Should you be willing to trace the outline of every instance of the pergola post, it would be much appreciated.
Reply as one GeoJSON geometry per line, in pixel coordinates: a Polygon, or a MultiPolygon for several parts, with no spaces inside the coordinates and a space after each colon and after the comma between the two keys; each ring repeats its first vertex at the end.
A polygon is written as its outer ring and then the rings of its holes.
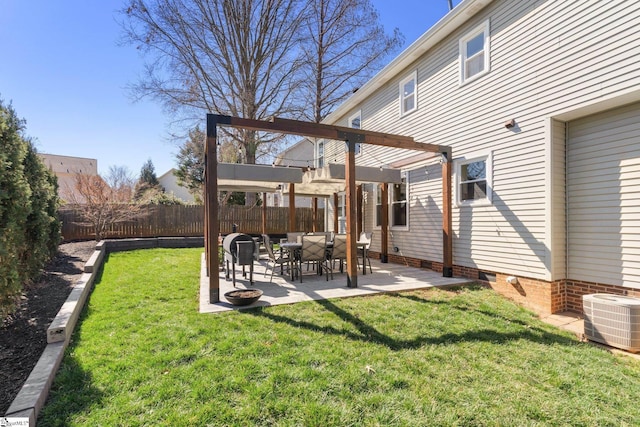
{"type": "Polygon", "coordinates": [[[289,186],[289,231],[293,232],[297,231],[296,227],[295,206],[295,187],[294,183],[290,183],[289,186]]]}
{"type": "Polygon", "coordinates": [[[267,197],[267,193],[263,191],[262,196],[262,213],[261,217],[262,221],[262,234],[267,234],[267,205],[266,201],[267,197]]]}
{"type": "Polygon", "coordinates": [[[442,153],[443,160],[442,165],[443,210],[442,218],[443,236],[443,277],[453,277],[453,248],[452,244],[453,240],[452,235],[452,172],[451,151],[450,149],[442,153]]]}
{"type": "Polygon", "coordinates": [[[206,233],[205,238],[206,242],[205,247],[206,263],[209,280],[209,303],[217,303],[220,301],[219,278],[219,268],[218,245],[219,225],[217,189],[217,116],[211,114],[207,114],[207,133],[205,145],[205,208],[206,214],[205,227],[206,233]]]}
{"type": "Polygon", "coordinates": [[[357,230],[357,202],[355,172],[355,146],[356,142],[353,138],[346,141],[347,150],[346,155],[345,169],[346,189],[346,220],[347,266],[347,286],[351,288],[357,288],[358,281],[357,278],[357,245],[356,247],[357,238],[356,234],[357,230]]]}
{"type": "Polygon", "coordinates": [[[313,196],[312,201],[312,232],[316,232],[317,230],[318,209],[318,198],[313,196]]]}
{"type": "Polygon", "coordinates": [[[361,183],[357,187],[357,235],[359,239],[359,237],[363,231],[363,219],[364,215],[363,208],[363,187],[361,183]]]}
{"type": "Polygon", "coordinates": [[[381,200],[382,204],[381,211],[381,263],[388,263],[388,235],[389,225],[388,202],[388,198],[389,194],[388,189],[388,183],[382,183],[381,188],[381,200]]]}

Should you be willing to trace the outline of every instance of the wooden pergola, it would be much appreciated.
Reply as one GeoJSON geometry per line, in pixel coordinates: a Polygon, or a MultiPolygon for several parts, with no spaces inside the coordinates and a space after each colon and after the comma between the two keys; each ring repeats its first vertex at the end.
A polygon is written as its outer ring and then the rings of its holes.
{"type": "MultiPolygon", "coordinates": [[[[357,228],[353,226],[357,215],[356,209],[357,199],[355,155],[355,147],[357,143],[428,152],[442,155],[443,214],[442,218],[443,240],[443,277],[452,277],[452,227],[451,204],[451,178],[452,174],[451,155],[451,147],[417,142],[411,137],[389,134],[346,127],[276,118],[270,121],[265,121],[220,115],[207,114],[207,136],[205,144],[205,240],[206,266],[209,279],[210,303],[220,302],[219,279],[219,260],[217,254],[217,244],[219,232],[218,209],[218,199],[217,126],[288,134],[342,141],[346,143],[345,165],[346,197],[347,270],[347,287],[357,287],[357,228]]],[[[388,256],[388,184],[382,183],[382,202],[381,235],[382,261],[386,263],[388,256]]],[[[295,198],[295,187],[291,183],[289,195],[290,201],[295,198]]]]}

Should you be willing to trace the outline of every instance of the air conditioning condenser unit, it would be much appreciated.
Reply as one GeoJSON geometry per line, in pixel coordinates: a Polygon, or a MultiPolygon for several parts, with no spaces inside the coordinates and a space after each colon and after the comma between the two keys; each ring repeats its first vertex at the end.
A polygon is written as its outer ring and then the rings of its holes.
{"type": "Polygon", "coordinates": [[[606,294],[591,294],[583,296],[584,326],[585,336],[590,340],[634,352],[640,351],[640,298],[606,294]]]}

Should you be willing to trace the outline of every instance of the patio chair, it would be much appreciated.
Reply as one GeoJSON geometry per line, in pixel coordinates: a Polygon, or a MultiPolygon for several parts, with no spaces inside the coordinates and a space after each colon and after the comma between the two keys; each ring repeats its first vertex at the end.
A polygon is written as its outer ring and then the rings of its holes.
{"type": "Polygon", "coordinates": [[[369,249],[371,244],[372,238],[372,232],[362,232],[359,238],[359,242],[365,242],[367,243],[365,247],[358,247],[358,256],[362,256],[363,262],[363,271],[366,270],[367,262],[369,266],[370,272],[372,274],[372,270],[369,255],[369,249]]]}
{"type": "Polygon", "coordinates": [[[330,257],[332,273],[335,266],[335,261],[339,261],[340,271],[342,274],[344,267],[343,267],[347,257],[347,239],[346,235],[335,235],[333,242],[333,248],[330,257]]]}
{"type": "Polygon", "coordinates": [[[277,255],[274,253],[273,246],[270,239],[268,235],[262,234],[263,242],[267,252],[268,257],[267,266],[265,270],[264,276],[265,278],[267,273],[270,267],[271,268],[270,282],[272,282],[274,272],[277,265],[282,267],[286,265],[288,267],[291,261],[289,257],[281,253],[277,255]],[[274,263],[270,266],[268,263],[274,263]]]}
{"type": "Polygon", "coordinates": [[[317,263],[318,269],[318,274],[321,275],[323,270],[324,270],[327,282],[328,280],[328,272],[330,268],[328,264],[326,253],[326,236],[322,235],[318,236],[305,236],[302,237],[302,246],[300,254],[299,263],[300,282],[302,282],[302,264],[305,262],[313,262],[317,263]]]}

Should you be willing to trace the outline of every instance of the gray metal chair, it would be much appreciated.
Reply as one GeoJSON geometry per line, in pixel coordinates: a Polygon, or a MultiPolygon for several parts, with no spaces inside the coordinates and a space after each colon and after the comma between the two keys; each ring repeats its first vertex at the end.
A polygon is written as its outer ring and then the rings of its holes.
{"type": "Polygon", "coordinates": [[[270,267],[271,268],[270,282],[272,282],[273,275],[276,267],[281,266],[282,267],[286,265],[288,267],[291,261],[289,257],[281,253],[276,255],[273,249],[273,245],[268,235],[263,234],[263,243],[266,249],[268,255],[268,259],[267,266],[265,270],[264,276],[265,278],[267,273],[270,267]],[[274,263],[270,266],[269,263],[274,263]]]}
{"type": "Polygon", "coordinates": [[[371,263],[369,256],[369,249],[371,244],[372,238],[373,233],[369,232],[361,232],[358,242],[366,242],[366,246],[362,247],[358,247],[358,256],[362,256],[363,262],[363,271],[365,270],[368,262],[370,273],[372,273],[371,263]]]}
{"type": "Polygon", "coordinates": [[[346,235],[334,235],[333,246],[330,256],[331,266],[331,270],[332,274],[335,267],[335,261],[339,261],[340,272],[342,273],[344,269],[344,263],[347,257],[347,239],[346,235]]]}
{"type": "Polygon", "coordinates": [[[319,275],[324,270],[327,282],[328,280],[328,272],[330,269],[326,254],[326,236],[322,235],[318,236],[308,236],[306,235],[302,237],[302,247],[300,253],[299,264],[300,282],[302,282],[302,264],[305,262],[313,262],[317,263],[319,275]]]}

